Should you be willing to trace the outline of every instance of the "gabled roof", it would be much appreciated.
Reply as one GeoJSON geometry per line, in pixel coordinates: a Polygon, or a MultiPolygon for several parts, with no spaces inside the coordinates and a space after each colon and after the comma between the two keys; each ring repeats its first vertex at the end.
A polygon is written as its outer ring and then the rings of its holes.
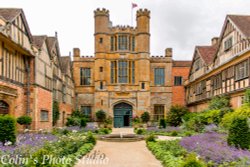
{"type": "Polygon", "coordinates": [[[40,36],[32,36],[33,40],[33,42],[34,46],[38,48],[38,49],[42,49],[41,48],[47,37],[46,35],[42,35],[40,36]]]}
{"type": "Polygon", "coordinates": [[[12,22],[22,11],[22,9],[18,8],[0,8],[0,16],[1,16],[7,21],[12,22]]]}
{"type": "Polygon", "coordinates": [[[209,64],[213,63],[213,60],[215,56],[218,46],[216,43],[215,45],[211,46],[196,46],[196,48],[201,58],[206,65],[211,65],[209,64]]]}
{"type": "Polygon", "coordinates": [[[186,61],[174,60],[173,63],[173,67],[191,67],[192,61],[186,61]]]}
{"type": "Polygon", "coordinates": [[[228,18],[231,19],[231,20],[238,28],[247,38],[250,37],[250,16],[246,15],[227,15],[228,18]]]}
{"type": "Polygon", "coordinates": [[[56,37],[47,37],[47,41],[49,52],[51,52],[55,45],[57,40],[56,37]]]}
{"type": "Polygon", "coordinates": [[[60,57],[61,67],[61,69],[63,73],[67,73],[68,69],[70,68],[71,62],[70,56],[62,56],[64,57],[60,57]]]}
{"type": "Polygon", "coordinates": [[[28,36],[31,42],[32,42],[32,37],[27,21],[24,13],[22,9],[20,8],[0,8],[0,17],[4,18],[5,20],[9,22],[13,22],[16,18],[18,16],[21,14],[22,20],[24,24],[26,30],[28,34],[28,36]]]}

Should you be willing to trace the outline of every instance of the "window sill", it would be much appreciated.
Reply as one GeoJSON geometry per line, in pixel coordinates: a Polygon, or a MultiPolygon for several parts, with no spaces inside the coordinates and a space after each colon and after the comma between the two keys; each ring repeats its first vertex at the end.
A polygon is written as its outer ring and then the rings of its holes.
{"type": "Polygon", "coordinates": [[[49,122],[49,120],[40,120],[40,122],[49,122]]]}

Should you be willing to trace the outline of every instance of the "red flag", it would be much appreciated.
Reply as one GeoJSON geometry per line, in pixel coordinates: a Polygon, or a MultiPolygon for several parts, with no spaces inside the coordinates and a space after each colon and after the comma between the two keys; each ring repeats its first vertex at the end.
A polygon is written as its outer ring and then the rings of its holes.
{"type": "Polygon", "coordinates": [[[136,3],[132,3],[132,8],[136,8],[138,5],[136,3]]]}

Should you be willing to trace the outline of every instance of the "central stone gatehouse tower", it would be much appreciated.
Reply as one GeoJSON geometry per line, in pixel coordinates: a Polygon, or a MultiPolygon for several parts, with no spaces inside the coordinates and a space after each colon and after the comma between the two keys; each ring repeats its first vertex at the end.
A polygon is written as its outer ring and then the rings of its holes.
{"type": "Polygon", "coordinates": [[[113,26],[109,18],[109,11],[105,9],[98,9],[94,11],[95,23],[95,56],[80,56],[80,50],[74,47],[73,73],[75,82],[77,98],[77,105],[80,111],[94,118],[96,111],[101,110],[105,111],[108,115],[114,119],[114,127],[132,126],[132,117],[139,116],[146,111],[150,112],[152,120],[156,120],[163,118],[171,105],[172,95],[171,75],[172,69],[172,48],[166,49],[164,56],[150,56],[150,11],[146,9],[137,11],[136,19],[137,23],[136,27],[126,26],[113,26]]]}

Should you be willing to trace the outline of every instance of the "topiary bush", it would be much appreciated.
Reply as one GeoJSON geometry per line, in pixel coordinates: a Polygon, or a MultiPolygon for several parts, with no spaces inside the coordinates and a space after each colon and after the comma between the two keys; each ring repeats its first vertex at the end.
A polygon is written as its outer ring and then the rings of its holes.
{"type": "Polygon", "coordinates": [[[83,128],[87,126],[87,120],[85,118],[81,118],[80,121],[80,127],[83,128]]]}
{"type": "Polygon", "coordinates": [[[149,112],[145,112],[141,115],[141,119],[143,123],[145,123],[149,122],[150,118],[150,116],[149,112]]]}
{"type": "Polygon", "coordinates": [[[247,149],[249,148],[250,144],[250,129],[248,123],[247,117],[240,116],[235,118],[234,119],[231,125],[229,131],[228,138],[227,140],[229,145],[233,145],[238,148],[247,149]]]}
{"type": "Polygon", "coordinates": [[[9,141],[10,142],[13,144],[15,144],[16,140],[16,122],[15,118],[12,117],[8,115],[3,115],[5,116],[0,116],[0,143],[1,141],[3,145],[7,142],[9,141]]]}
{"type": "Polygon", "coordinates": [[[159,124],[160,128],[164,128],[165,130],[166,126],[166,120],[164,119],[160,119],[159,124]]]}
{"type": "Polygon", "coordinates": [[[104,110],[100,110],[96,112],[96,117],[98,121],[103,122],[105,121],[106,117],[106,112],[102,111],[104,110]]]}
{"type": "Polygon", "coordinates": [[[177,126],[181,125],[182,121],[182,117],[189,112],[187,108],[183,106],[177,105],[173,106],[172,105],[168,114],[167,113],[167,118],[166,120],[167,124],[173,126],[177,126]]]}
{"type": "Polygon", "coordinates": [[[32,118],[29,116],[21,116],[17,118],[17,123],[21,125],[30,125],[32,122],[32,118]]]}

